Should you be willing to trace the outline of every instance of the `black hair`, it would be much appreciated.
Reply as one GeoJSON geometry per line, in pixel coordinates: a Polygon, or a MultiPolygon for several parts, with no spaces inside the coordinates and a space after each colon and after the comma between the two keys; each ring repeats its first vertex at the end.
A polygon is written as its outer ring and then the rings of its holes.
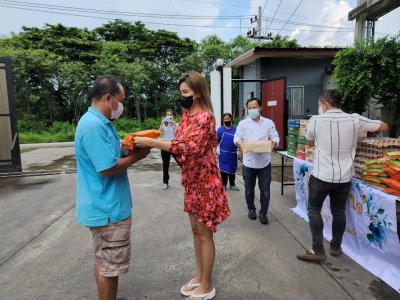
{"type": "Polygon", "coordinates": [[[225,116],[229,116],[231,119],[232,121],[233,119],[232,114],[230,113],[224,113],[223,115],[223,119],[225,116]]]}
{"type": "Polygon", "coordinates": [[[336,90],[334,89],[329,89],[327,90],[323,90],[320,95],[319,99],[321,100],[319,101],[325,101],[327,102],[333,107],[339,108],[341,106],[342,98],[341,94],[336,90]]]}
{"type": "Polygon", "coordinates": [[[99,101],[102,97],[104,95],[109,93],[113,96],[114,96],[120,92],[121,86],[122,86],[120,82],[115,76],[111,75],[104,75],[97,78],[89,94],[89,98],[90,100],[99,101]]]}
{"type": "Polygon", "coordinates": [[[172,109],[168,109],[167,108],[166,113],[170,112],[170,113],[174,114],[172,109]]]}
{"type": "Polygon", "coordinates": [[[257,99],[259,98],[254,97],[249,99],[248,99],[246,103],[246,107],[248,107],[248,103],[253,101],[257,101],[260,107],[262,106],[261,100],[257,99]]]}

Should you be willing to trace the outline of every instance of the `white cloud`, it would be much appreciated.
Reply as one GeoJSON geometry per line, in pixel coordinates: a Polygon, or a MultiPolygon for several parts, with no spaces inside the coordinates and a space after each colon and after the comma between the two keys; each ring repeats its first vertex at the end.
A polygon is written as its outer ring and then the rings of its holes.
{"type": "MultiPolygon", "coordinates": [[[[44,0],[41,4],[60,5],[75,7],[142,13],[185,15],[198,15],[215,17],[223,15],[232,15],[241,16],[250,14],[255,15],[258,11],[257,6],[264,7],[267,1],[264,13],[267,22],[263,21],[263,35],[267,34],[267,29],[274,34],[279,33],[296,39],[304,46],[312,45],[325,46],[344,46],[353,44],[354,34],[352,29],[348,32],[342,32],[336,27],[354,28],[354,22],[347,21],[348,12],[355,7],[356,0],[330,0],[316,1],[304,0],[290,21],[299,23],[295,24],[285,23],[301,0],[283,0],[276,15],[275,13],[281,0],[146,0],[142,1],[120,0],[105,0],[101,1],[93,0],[82,1],[78,0],[44,0]],[[333,29],[317,25],[332,26],[333,29]],[[275,20],[271,21],[275,15],[275,20]]],[[[178,33],[180,37],[189,37],[198,41],[210,34],[216,34],[224,40],[228,41],[240,34],[245,35],[247,30],[257,24],[250,24],[249,17],[232,19],[215,19],[143,18],[125,16],[120,18],[129,21],[142,20],[149,29],[164,29],[178,33]],[[182,24],[179,26],[171,26],[159,24],[150,24],[149,22],[157,23],[182,24]],[[216,28],[216,26],[231,27],[239,27],[240,23],[243,28],[216,28]],[[199,27],[185,26],[184,24],[203,26],[212,26],[210,27],[199,27]]],[[[0,7],[2,14],[0,33],[9,35],[11,31],[19,32],[22,26],[36,26],[41,27],[46,23],[54,24],[61,23],[67,26],[85,27],[92,29],[109,21],[107,20],[37,12],[0,7]]],[[[381,37],[383,33],[396,34],[400,28],[400,7],[394,11],[380,19],[376,24],[377,37],[381,37]]],[[[117,18],[111,14],[94,14],[98,17],[117,18]]],[[[63,13],[84,14],[65,10],[63,13]]],[[[34,0],[25,0],[34,3],[39,2],[34,0]]],[[[1,1],[0,6],[5,4],[1,1]]]]}
{"type": "MultiPolygon", "coordinates": [[[[355,21],[348,21],[348,13],[356,6],[356,1],[333,0],[315,1],[306,0],[302,2],[290,21],[304,24],[293,24],[287,23],[282,31],[279,30],[284,26],[284,21],[288,19],[301,0],[288,0],[282,2],[276,15],[275,14],[281,0],[268,0],[264,15],[267,19],[267,25],[263,25],[265,35],[267,27],[274,35],[280,31],[280,34],[292,38],[296,38],[302,46],[314,45],[317,46],[349,46],[353,44],[354,40],[354,33],[355,21]],[[275,18],[271,25],[268,24],[275,15],[275,18]]],[[[386,34],[396,34],[400,29],[400,7],[376,22],[376,37],[381,37],[386,34]]],[[[251,0],[251,6],[259,6],[264,7],[266,1],[262,0],[251,0]]],[[[253,8],[248,13],[255,13],[257,9],[253,8]]]]}

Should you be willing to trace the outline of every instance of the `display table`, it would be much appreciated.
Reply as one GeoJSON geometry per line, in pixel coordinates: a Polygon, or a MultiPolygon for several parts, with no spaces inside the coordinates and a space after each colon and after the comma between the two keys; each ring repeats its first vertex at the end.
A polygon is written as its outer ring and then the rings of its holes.
{"type": "Polygon", "coordinates": [[[289,159],[293,160],[296,157],[289,155],[287,151],[277,151],[278,154],[281,155],[281,195],[283,195],[284,187],[284,186],[289,185],[294,185],[294,182],[284,182],[284,176],[285,158],[287,162],[288,158],[289,159]]]}
{"type": "MultiPolygon", "coordinates": [[[[387,194],[364,183],[361,180],[353,179],[351,189],[346,207],[346,230],[343,238],[342,249],[347,255],[376,276],[380,278],[393,288],[400,293],[400,246],[399,237],[397,231],[396,208],[396,201],[400,201],[397,197],[387,194]]],[[[291,210],[297,214],[308,222],[307,208],[308,200],[308,181],[314,165],[294,157],[293,164],[293,172],[295,183],[297,206],[291,210]]],[[[325,201],[321,212],[324,223],[324,236],[327,240],[331,240],[332,215],[329,208],[329,201],[325,201]]]]}

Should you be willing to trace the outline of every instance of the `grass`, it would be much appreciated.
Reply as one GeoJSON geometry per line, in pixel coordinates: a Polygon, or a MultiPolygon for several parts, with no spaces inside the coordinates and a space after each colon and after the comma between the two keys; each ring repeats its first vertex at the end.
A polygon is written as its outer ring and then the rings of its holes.
{"type": "MultiPolygon", "coordinates": [[[[19,140],[20,144],[35,143],[43,143],[66,142],[74,141],[76,127],[68,122],[54,122],[49,128],[45,122],[30,118],[23,118],[18,120],[19,136],[19,140]]],[[[123,118],[113,121],[118,133],[120,139],[124,138],[129,134],[140,130],[151,129],[158,129],[160,123],[160,119],[150,118],[146,119],[142,124],[136,119],[128,119],[123,118]]]]}

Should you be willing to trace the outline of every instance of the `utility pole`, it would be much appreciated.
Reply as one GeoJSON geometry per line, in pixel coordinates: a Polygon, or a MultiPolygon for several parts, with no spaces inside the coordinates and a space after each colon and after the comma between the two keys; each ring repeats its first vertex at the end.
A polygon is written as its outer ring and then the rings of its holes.
{"type": "Polygon", "coordinates": [[[252,24],[256,22],[257,22],[257,31],[254,27],[249,29],[247,32],[247,38],[260,39],[258,40],[267,39],[272,40],[272,32],[266,34],[268,35],[263,35],[262,28],[262,9],[260,5],[258,8],[258,15],[256,15],[250,19],[250,23],[252,24]]]}

